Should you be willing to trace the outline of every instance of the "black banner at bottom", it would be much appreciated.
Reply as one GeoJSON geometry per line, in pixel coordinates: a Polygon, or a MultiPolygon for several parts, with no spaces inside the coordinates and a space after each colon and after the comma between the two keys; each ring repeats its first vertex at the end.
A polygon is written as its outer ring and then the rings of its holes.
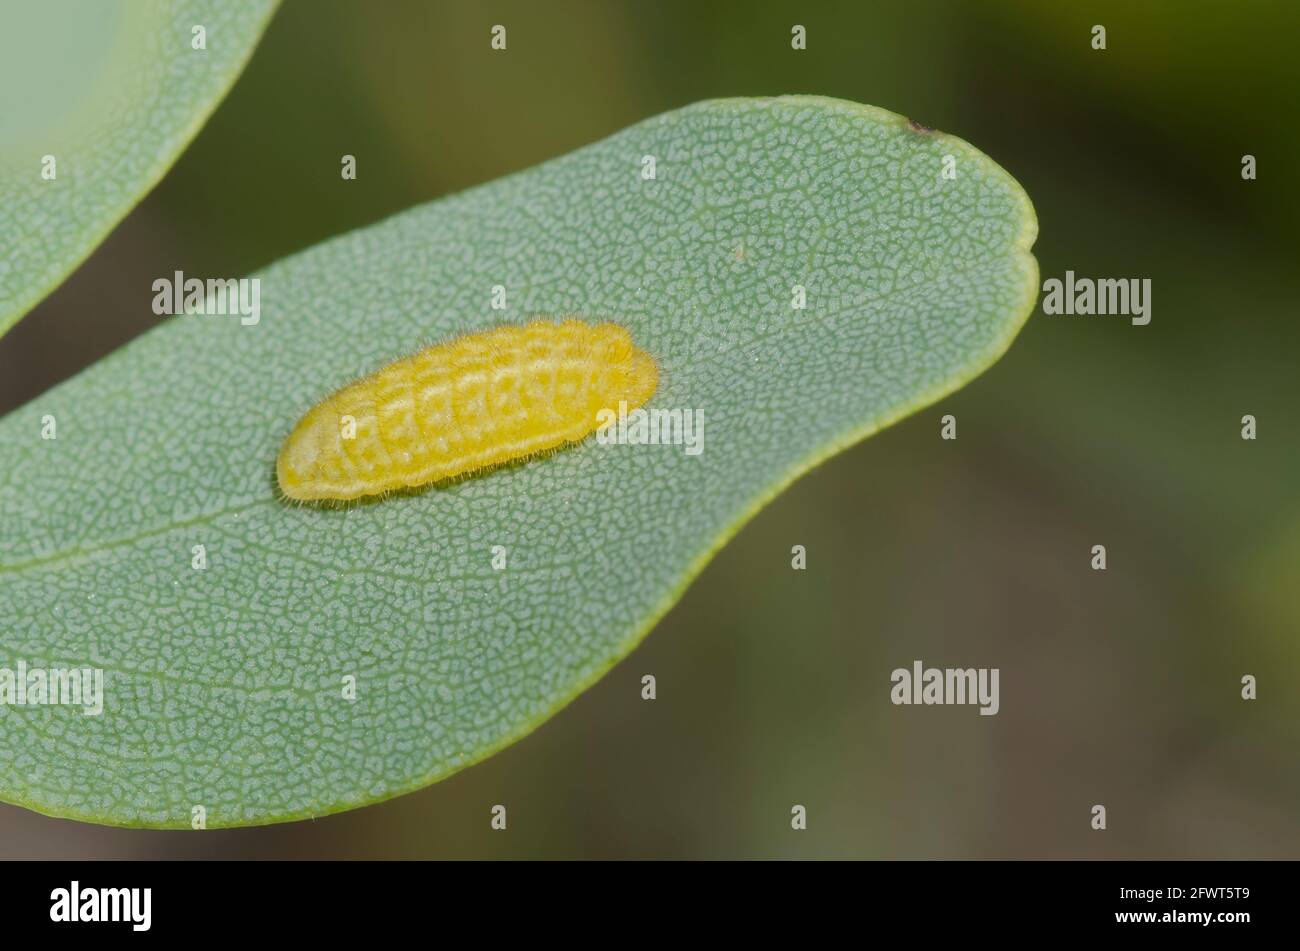
{"type": "Polygon", "coordinates": [[[376,927],[481,928],[494,938],[513,923],[532,938],[570,931],[612,938],[634,931],[663,938],[708,928],[847,926],[861,934],[879,934],[901,929],[931,939],[948,935],[1014,936],[1059,931],[1069,934],[1185,938],[1201,935],[1220,940],[1288,931],[1294,865],[1283,862],[1059,862],[466,863],[266,862],[79,862],[3,863],[0,899],[8,938],[39,932],[79,939],[98,935],[220,938],[283,933],[299,940],[317,935],[331,941],[374,936],[376,927]]]}

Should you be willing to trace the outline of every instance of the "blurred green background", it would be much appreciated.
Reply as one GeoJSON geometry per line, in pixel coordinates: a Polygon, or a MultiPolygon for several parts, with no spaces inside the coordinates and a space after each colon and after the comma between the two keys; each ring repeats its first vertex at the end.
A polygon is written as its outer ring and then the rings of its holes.
{"type": "Polygon", "coordinates": [[[0,855],[12,857],[1300,857],[1300,648],[1300,479],[1296,185],[1299,7],[1285,2],[882,2],[384,2],[288,0],[232,93],[164,181],[73,277],[0,342],[0,412],[13,409],[153,325],[151,281],[170,272],[233,277],[388,214],[570,151],[657,113],[708,97],[812,92],[877,104],[970,140],[1018,178],[1038,208],[1042,275],[1151,278],[1153,322],[1034,315],[1004,360],[965,390],[825,464],[778,499],[727,546],[641,648],[536,733],[483,764],[401,799],[309,823],[198,834],[101,829],[0,805],[0,855]],[[933,666],[1001,667],[1001,713],[981,718],[972,707],[892,707],[889,672],[918,658],[933,666]],[[940,441],[939,416],[957,415],[959,440],[940,441]],[[490,831],[489,809],[508,805],[509,831],[490,831]],[[1109,570],[1089,570],[1091,545],[1107,545],[1109,570]],[[489,29],[507,25],[508,51],[489,50],[489,29]],[[1239,699],[1244,673],[1259,677],[1259,700],[1239,699]],[[1242,154],[1258,156],[1259,180],[1241,180],[1242,154]],[[1092,804],[1107,805],[1109,829],[1090,830],[1092,804]],[[808,27],[808,50],[789,49],[793,23],[808,27]],[[358,180],[340,180],[342,154],[357,155],[358,180]],[[658,701],[639,699],[644,673],[658,677],[658,701]],[[790,570],[791,545],[807,546],[808,570],[790,570]],[[791,805],[807,806],[808,830],[790,830],[791,805]],[[1258,441],[1239,438],[1245,413],[1259,419],[1258,441]],[[1106,25],[1108,49],[1091,49],[1091,25],[1106,25]]]}

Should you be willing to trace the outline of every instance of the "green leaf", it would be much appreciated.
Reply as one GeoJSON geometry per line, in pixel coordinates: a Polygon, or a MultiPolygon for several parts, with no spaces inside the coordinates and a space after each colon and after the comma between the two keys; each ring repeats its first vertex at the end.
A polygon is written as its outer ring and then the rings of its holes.
{"type": "MultiPolygon", "coordinates": [[[[343,810],[423,787],[493,753],[536,728],[634,648],[721,545],[770,498],[821,460],[962,386],[1005,351],[1036,301],[1035,214],[1017,182],[968,144],[871,107],[817,97],[709,101],[657,117],[560,159],[323,244],[262,271],[260,323],[213,315],[178,316],[0,422],[0,663],[105,670],[103,714],[66,706],[0,706],[1,797],[43,812],[112,824],[189,827],[194,806],[204,807],[208,827],[284,821],[343,810]],[[279,445],[304,410],[342,384],[427,343],[542,313],[621,321],[661,364],[661,385],[650,406],[702,413],[703,452],[689,456],[681,445],[584,445],[427,492],[337,509],[295,505],[277,499],[272,472],[279,445]],[[494,285],[506,287],[507,310],[490,309],[494,285]],[[41,439],[43,417],[55,417],[57,439],[41,439]],[[206,546],[207,569],[191,567],[195,545],[206,546]],[[794,285],[806,288],[807,308],[793,309],[794,285]],[[493,546],[506,549],[506,569],[493,569],[493,546]],[[347,676],[356,677],[356,700],[342,698],[347,676]],[[945,156],[953,156],[956,179],[942,178],[945,156]]],[[[775,551],[772,570],[788,570],[789,551],[775,551]]]]}
{"type": "Polygon", "coordinates": [[[0,38],[0,295],[0,336],[66,277],[163,176],[238,76],[276,5],[276,0],[109,0],[71,5],[63,0],[5,3],[0,38]],[[195,26],[202,26],[204,49],[196,49],[195,26]]]}

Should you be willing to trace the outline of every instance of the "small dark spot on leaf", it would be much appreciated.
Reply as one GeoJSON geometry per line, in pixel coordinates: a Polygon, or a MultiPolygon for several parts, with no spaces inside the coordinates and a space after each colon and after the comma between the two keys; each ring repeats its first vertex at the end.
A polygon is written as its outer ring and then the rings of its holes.
{"type": "Polygon", "coordinates": [[[908,121],[909,127],[914,131],[924,133],[930,133],[934,131],[933,127],[930,127],[921,123],[914,119],[909,118],[908,121]]]}

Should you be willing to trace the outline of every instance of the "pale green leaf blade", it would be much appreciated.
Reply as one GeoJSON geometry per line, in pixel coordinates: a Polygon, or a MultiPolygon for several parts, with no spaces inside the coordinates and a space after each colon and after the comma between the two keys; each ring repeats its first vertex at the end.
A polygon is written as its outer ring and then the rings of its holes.
{"type": "Polygon", "coordinates": [[[200,128],[242,70],[278,0],[3,0],[0,4],[0,335],[67,276],[161,178],[200,128]]]}
{"type": "MultiPolygon", "coordinates": [[[[0,422],[0,664],[104,669],[104,712],[92,717],[71,706],[0,706],[0,797],[47,813],[115,824],[189,827],[194,806],[205,808],[208,827],[281,821],[343,810],[421,787],[493,753],[543,722],[630,651],[726,540],[774,494],[824,458],[963,385],[1008,348],[1036,300],[1035,214],[1013,178],[966,143],[873,108],[822,98],[710,101],[652,119],[552,162],[325,243],[261,272],[261,321],[251,327],[230,316],[178,316],[0,422]],[[279,444],[303,410],[338,386],[423,344],[539,313],[619,320],[660,362],[663,382],[650,407],[701,412],[704,451],[690,456],[681,445],[584,445],[426,493],[335,510],[283,504],[271,475],[279,444]],[[507,310],[490,308],[495,285],[506,287],[507,310]],[[207,570],[192,568],[193,546],[206,546],[207,570]],[[43,417],[57,419],[57,439],[41,439],[43,417]],[[792,308],[795,284],[806,289],[806,309],[792,308]],[[493,546],[506,549],[506,569],[493,569],[493,546]],[[356,677],[356,700],[343,699],[346,677],[356,677]]],[[[893,545],[864,529],[864,544],[893,545]]]]}

